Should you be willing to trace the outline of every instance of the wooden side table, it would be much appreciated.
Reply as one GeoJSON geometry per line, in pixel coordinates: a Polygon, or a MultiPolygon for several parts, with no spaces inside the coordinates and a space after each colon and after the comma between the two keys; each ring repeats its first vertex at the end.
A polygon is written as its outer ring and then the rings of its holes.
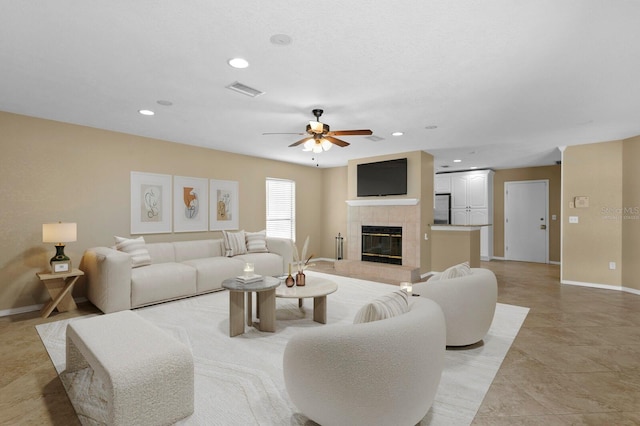
{"type": "Polygon", "coordinates": [[[42,308],[41,313],[42,318],[47,318],[56,307],[59,313],[77,309],[77,305],[73,299],[72,294],[73,287],[79,277],[84,275],[84,271],[74,268],[71,272],[59,274],[47,273],[37,273],[38,278],[44,283],[49,293],[51,300],[42,308]]]}

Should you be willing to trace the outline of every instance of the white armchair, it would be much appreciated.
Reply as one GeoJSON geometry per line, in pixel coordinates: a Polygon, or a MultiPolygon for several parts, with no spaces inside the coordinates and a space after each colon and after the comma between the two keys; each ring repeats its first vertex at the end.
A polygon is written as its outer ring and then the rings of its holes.
{"type": "Polygon", "coordinates": [[[426,415],[433,402],[443,369],[445,348],[445,325],[443,312],[436,303],[424,298],[414,298],[410,302],[409,312],[388,319],[353,325],[331,325],[305,330],[293,336],[285,348],[283,369],[286,388],[292,401],[304,415],[323,426],[340,425],[415,425],[426,415]]]}
{"type": "Polygon", "coordinates": [[[445,315],[447,335],[446,340],[448,346],[465,346],[473,344],[483,339],[490,327],[494,316],[497,299],[497,281],[493,272],[487,269],[479,268],[471,268],[471,274],[466,276],[448,279],[436,280],[431,279],[423,283],[413,284],[412,289],[413,293],[435,301],[439,304],[445,315]]]}

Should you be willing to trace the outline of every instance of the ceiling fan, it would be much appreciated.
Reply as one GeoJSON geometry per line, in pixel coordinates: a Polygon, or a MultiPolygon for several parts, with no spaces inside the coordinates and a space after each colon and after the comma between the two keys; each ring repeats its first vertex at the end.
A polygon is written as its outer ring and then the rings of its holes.
{"type": "MultiPolygon", "coordinates": [[[[344,130],[330,131],[329,125],[320,122],[319,119],[323,113],[323,109],[313,109],[312,112],[316,119],[315,121],[310,121],[306,128],[306,132],[309,136],[304,137],[304,138],[293,143],[288,147],[294,147],[304,143],[304,150],[316,153],[329,150],[333,145],[337,145],[341,147],[347,147],[349,143],[335,137],[338,136],[372,135],[372,131],[367,129],[365,130],[344,130]]],[[[263,133],[263,135],[274,134],[294,134],[303,135],[306,133],[263,133]]]]}

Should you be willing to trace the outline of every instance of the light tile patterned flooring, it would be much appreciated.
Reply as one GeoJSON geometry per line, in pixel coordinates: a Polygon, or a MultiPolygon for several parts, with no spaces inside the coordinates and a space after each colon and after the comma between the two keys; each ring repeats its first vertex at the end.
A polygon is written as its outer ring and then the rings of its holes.
{"type": "MultiPolygon", "coordinates": [[[[516,262],[493,261],[483,262],[482,266],[493,270],[498,277],[500,302],[529,307],[530,313],[498,373],[475,418],[473,425],[640,425],[640,296],[621,292],[559,285],[559,266],[516,262]]],[[[36,324],[98,312],[91,304],[79,304],[79,310],[68,313],[54,313],[49,319],[41,319],[36,312],[0,318],[0,425],[70,425],[79,424],[71,405],[35,329],[36,324]]],[[[331,274],[333,264],[319,261],[314,269],[331,274]]]]}

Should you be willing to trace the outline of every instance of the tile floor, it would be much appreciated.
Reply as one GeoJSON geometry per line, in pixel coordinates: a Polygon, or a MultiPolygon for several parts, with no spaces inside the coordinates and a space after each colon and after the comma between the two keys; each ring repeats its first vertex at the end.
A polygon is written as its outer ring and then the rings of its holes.
{"type": "MultiPolygon", "coordinates": [[[[497,273],[499,287],[499,302],[529,307],[530,313],[498,373],[474,420],[473,425],[640,425],[640,296],[621,292],[559,285],[559,266],[516,262],[492,261],[481,264],[497,273]]],[[[47,319],[41,319],[37,312],[0,318],[0,425],[78,425],[77,418],[35,329],[36,324],[98,312],[91,304],[79,304],[79,311],[60,314],[55,312],[47,319]]],[[[332,263],[319,262],[314,269],[328,273],[332,273],[332,263]]]]}

